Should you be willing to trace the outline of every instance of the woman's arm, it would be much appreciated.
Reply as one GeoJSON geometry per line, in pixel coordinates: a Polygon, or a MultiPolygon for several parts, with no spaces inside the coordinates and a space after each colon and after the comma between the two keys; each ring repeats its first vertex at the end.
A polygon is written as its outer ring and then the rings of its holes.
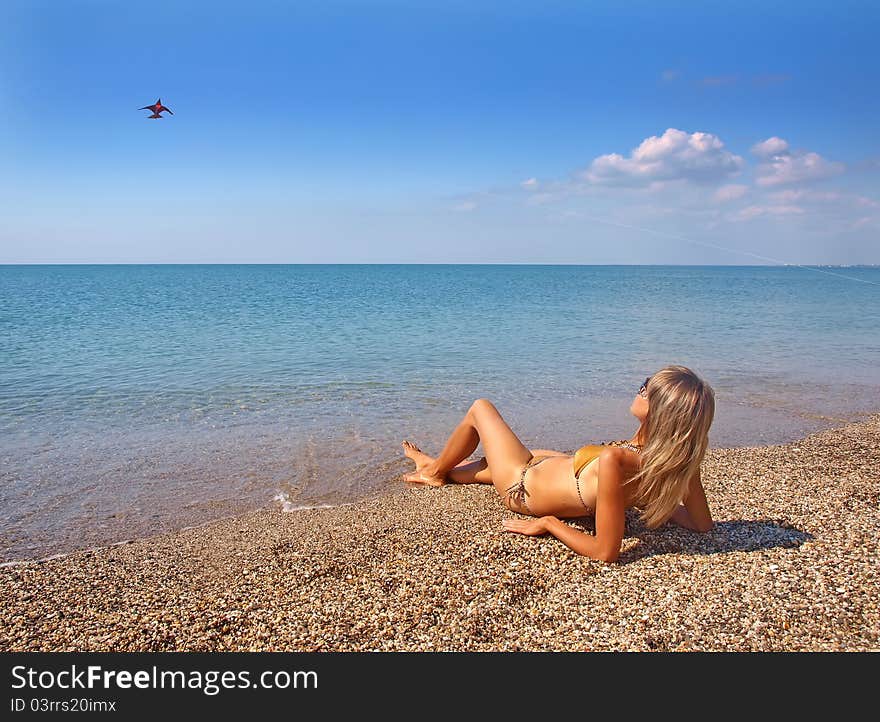
{"type": "Polygon", "coordinates": [[[579,554],[610,563],[616,561],[619,555],[625,527],[625,501],[622,487],[621,452],[617,446],[602,450],[599,459],[599,476],[595,518],[596,522],[596,535],[590,535],[572,528],[554,516],[547,516],[534,520],[505,519],[503,523],[507,530],[529,535],[538,535],[548,532],[579,554]]]}
{"type": "Polygon", "coordinates": [[[692,530],[705,533],[714,529],[714,524],[702,484],[699,469],[691,481],[688,492],[683,504],[679,505],[673,513],[669,520],[679,525],[692,530]]]}

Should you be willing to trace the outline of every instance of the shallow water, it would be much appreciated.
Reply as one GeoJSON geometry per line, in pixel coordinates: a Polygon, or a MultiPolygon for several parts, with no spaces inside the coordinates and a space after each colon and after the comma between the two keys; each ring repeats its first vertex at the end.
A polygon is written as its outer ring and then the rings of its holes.
{"type": "Polygon", "coordinates": [[[526,444],[568,450],[590,441],[630,436],[638,425],[628,410],[641,379],[668,363],[680,363],[702,375],[716,390],[716,419],[710,437],[714,447],[779,443],[877,411],[880,392],[880,268],[810,269],[797,267],[513,266],[80,265],[76,266],[0,266],[0,558],[27,558],[164,530],[265,504],[285,504],[287,508],[340,503],[393,489],[409,466],[400,454],[399,441],[407,437],[435,452],[474,398],[491,397],[526,444]]]}

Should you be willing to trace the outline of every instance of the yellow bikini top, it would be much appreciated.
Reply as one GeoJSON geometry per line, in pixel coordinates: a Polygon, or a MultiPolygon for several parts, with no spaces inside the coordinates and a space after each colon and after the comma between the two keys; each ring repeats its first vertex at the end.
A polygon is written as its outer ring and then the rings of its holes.
{"type": "Polygon", "coordinates": [[[641,453],[641,447],[633,444],[626,440],[621,440],[595,445],[586,445],[577,450],[574,456],[573,463],[575,476],[577,479],[585,466],[598,457],[603,449],[609,446],[615,446],[629,448],[637,453],[641,453]]]}

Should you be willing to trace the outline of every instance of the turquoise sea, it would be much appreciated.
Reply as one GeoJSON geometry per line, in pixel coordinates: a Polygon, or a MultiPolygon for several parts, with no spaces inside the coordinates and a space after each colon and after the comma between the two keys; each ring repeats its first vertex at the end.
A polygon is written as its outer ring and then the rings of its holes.
{"type": "Polygon", "coordinates": [[[473,399],[490,397],[526,444],[567,450],[591,441],[631,436],[638,424],[627,410],[643,378],[674,362],[693,368],[715,388],[717,408],[711,440],[714,447],[778,443],[878,411],[880,393],[880,268],[771,266],[181,265],[0,265],[0,560],[25,559],[135,537],[265,505],[286,508],[342,503],[399,489],[398,475],[410,468],[398,445],[407,437],[434,453],[473,399]]]}

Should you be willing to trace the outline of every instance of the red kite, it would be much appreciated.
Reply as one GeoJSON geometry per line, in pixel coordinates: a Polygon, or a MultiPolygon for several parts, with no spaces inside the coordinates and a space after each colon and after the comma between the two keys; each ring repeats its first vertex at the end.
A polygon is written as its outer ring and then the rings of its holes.
{"type": "Polygon", "coordinates": [[[172,111],[161,103],[161,98],[159,98],[155,104],[150,106],[146,106],[139,109],[147,109],[152,111],[154,113],[147,117],[151,118],[160,118],[164,117],[159,114],[165,110],[173,115],[172,111]]]}

